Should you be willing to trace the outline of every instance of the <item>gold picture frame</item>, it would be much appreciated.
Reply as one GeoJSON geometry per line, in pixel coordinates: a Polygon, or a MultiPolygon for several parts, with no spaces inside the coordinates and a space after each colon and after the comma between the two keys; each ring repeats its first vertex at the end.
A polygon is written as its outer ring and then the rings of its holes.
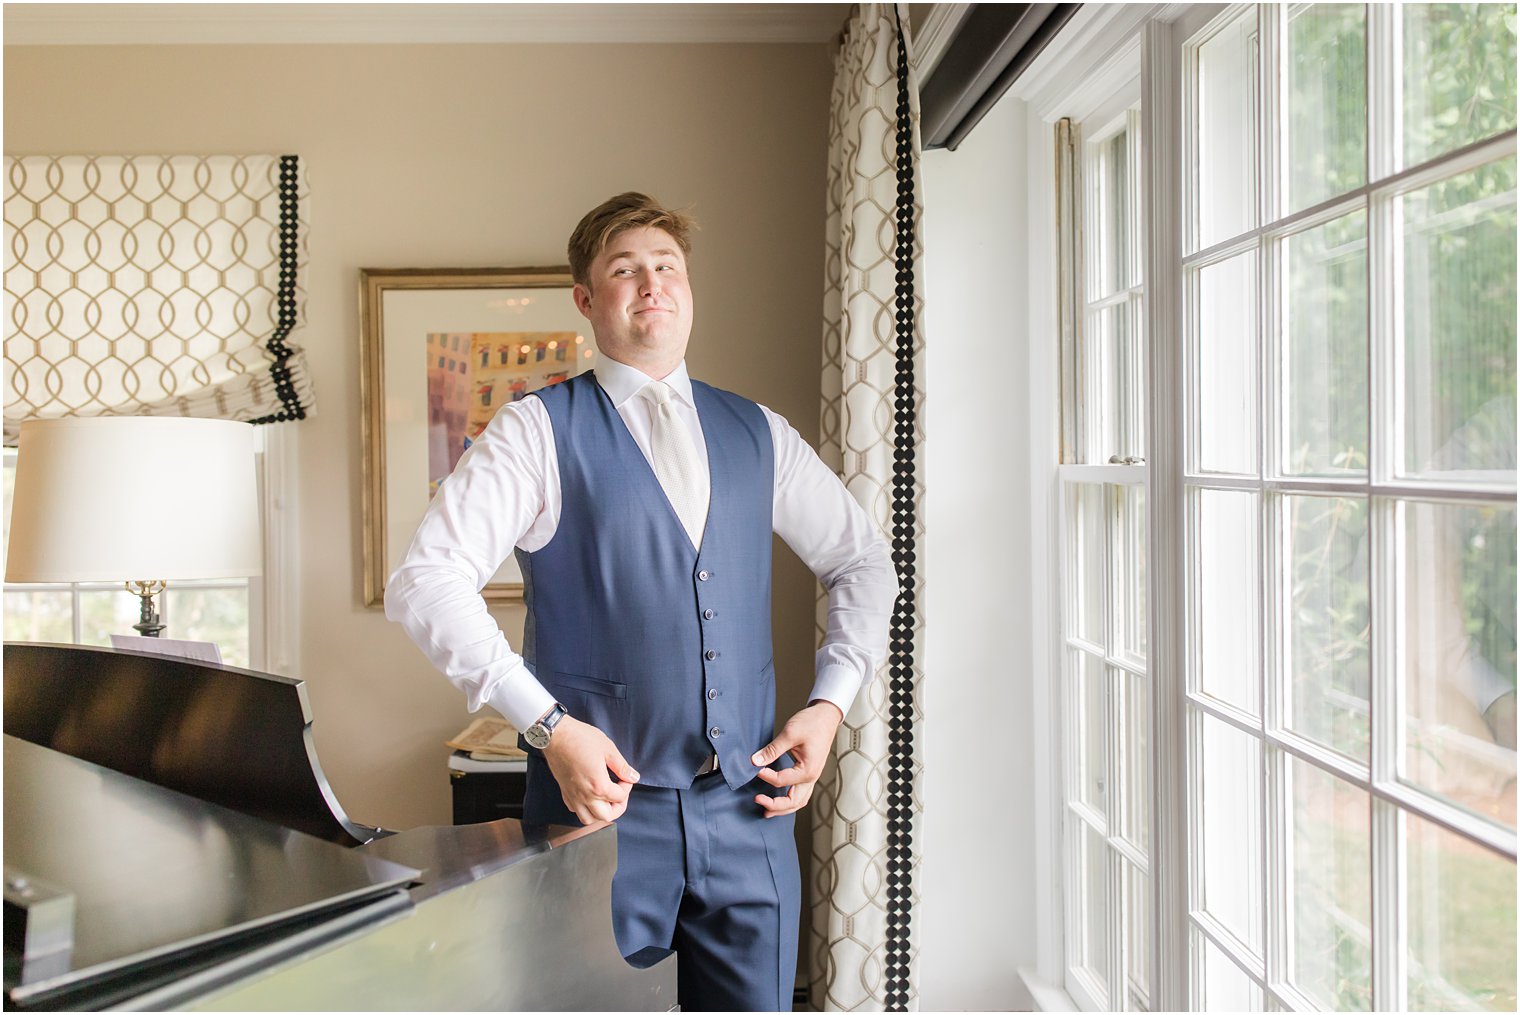
{"type": "MultiPolygon", "coordinates": [[[[497,409],[552,381],[583,372],[595,364],[595,344],[571,297],[573,282],[568,266],[462,269],[360,269],[361,429],[364,471],[363,508],[363,593],[366,606],[382,605],[386,578],[404,553],[433,493],[471,437],[497,409]]],[[[488,600],[521,599],[522,583],[514,558],[509,558],[481,593],[488,600]]]]}

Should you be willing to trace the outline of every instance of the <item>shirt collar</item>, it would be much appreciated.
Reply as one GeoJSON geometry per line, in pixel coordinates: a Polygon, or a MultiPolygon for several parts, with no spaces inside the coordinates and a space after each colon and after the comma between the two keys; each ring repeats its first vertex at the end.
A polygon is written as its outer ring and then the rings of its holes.
{"type": "MultiPolygon", "coordinates": [[[[610,398],[615,408],[621,408],[627,401],[636,396],[653,379],[637,368],[620,362],[604,355],[599,357],[595,372],[597,381],[610,398]]],[[[694,406],[691,382],[683,359],[673,371],[663,379],[671,388],[675,395],[689,406],[694,406]]]]}

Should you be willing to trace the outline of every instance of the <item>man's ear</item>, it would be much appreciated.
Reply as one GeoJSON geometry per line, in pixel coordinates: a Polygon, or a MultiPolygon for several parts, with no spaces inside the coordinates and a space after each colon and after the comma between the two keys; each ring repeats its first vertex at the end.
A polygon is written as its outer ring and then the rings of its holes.
{"type": "Polygon", "coordinates": [[[579,312],[589,320],[590,318],[591,296],[589,288],[577,282],[572,288],[572,298],[579,312]]]}

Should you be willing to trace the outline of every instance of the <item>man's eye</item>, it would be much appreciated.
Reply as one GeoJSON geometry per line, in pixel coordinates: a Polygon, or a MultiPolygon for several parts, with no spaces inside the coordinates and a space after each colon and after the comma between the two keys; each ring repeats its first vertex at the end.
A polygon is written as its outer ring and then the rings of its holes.
{"type": "Polygon", "coordinates": [[[621,268],[615,269],[613,273],[615,275],[624,275],[631,274],[632,270],[629,268],[621,268]]]}

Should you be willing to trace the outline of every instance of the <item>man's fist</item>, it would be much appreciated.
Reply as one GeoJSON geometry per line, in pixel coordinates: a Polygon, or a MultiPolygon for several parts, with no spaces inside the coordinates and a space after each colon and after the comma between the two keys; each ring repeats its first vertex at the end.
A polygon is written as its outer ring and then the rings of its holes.
{"type": "Polygon", "coordinates": [[[566,806],[585,825],[615,820],[625,812],[632,785],[640,776],[623,757],[610,739],[598,728],[567,715],[558,724],[543,754],[560,788],[566,806]]]}
{"type": "Polygon", "coordinates": [[[793,813],[806,805],[829,757],[835,734],[843,719],[841,710],[831,702],[820,700],[812,703],[791,717],[772,741],[752,756],[752,763],[762,767],[757,777],[773,786],[789,788],[787,796],[777,797],[759,794],[754,799],[767,813],[767,818],[793,813]],[[790,754],[796,763],[789,769],[775,770],[764,767],[779,759],[784,754],[790,754]]]}

